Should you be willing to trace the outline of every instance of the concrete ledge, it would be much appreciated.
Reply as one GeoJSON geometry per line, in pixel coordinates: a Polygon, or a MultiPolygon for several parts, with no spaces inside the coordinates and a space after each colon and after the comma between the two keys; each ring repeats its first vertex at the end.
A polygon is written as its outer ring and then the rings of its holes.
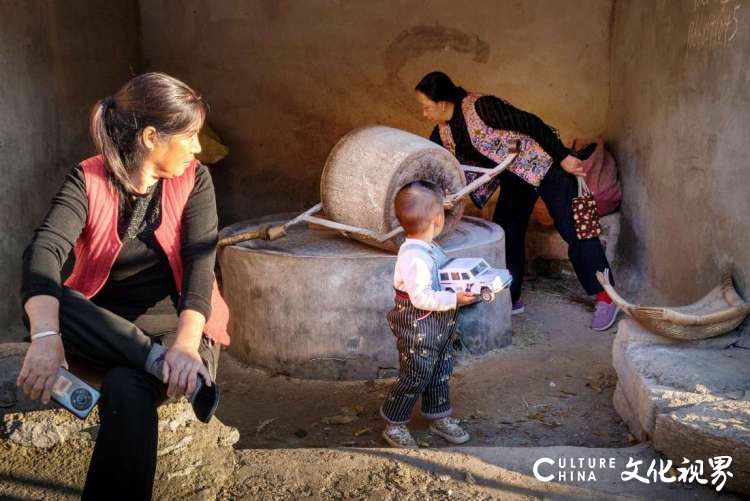
{"type": "Polygon", "coordinates": [[[705,341],[681,342],[651,334],[631,319],[620,321],[613,347],[613,364],[619,377],[614,396],[614,407],[639,440],[652,440],[656,449],[664,453],[678,465],[686,458],[693,460],[702,459],[706,470],[711,471],[707,459],[730,454],[733,458],[731,469],[735,476],[727,482],[727,487],[739,492],[750,493],[750,385],[750,350],[737,347],[746,341],[747,336],[738,331],[705,341]]]}

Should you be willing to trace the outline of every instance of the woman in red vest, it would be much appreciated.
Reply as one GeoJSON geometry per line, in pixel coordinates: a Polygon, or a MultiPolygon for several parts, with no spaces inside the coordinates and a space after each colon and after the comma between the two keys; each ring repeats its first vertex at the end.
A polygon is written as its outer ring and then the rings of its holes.
{"type": "Polygon", "coordinates": [[[158,429],[156,407],[168,397],[189,397],[198,419],[208,422],[218,404],[218,390],[214,382],[220,345],[230,342],[226,332],[228,311],[217,289],[213,272],[217,239],[217,220],[214,190],[208,170],[193,157],[201,150],[197,135],[205,119],[206,107],[200,96],[183,82],[158,72],[134,77],[115,94],[96,103],[91,111],[90,132],[99,154],[80,163],[70,171],[23,256],[22,298],[31,340],[17,383],[31,397],[48,403],[58,367],[67,366],[66,355],[106,370],[99,403],[100,427],[84,487],[83,499],[150,499],[155,471],[158,429]],[[61,285],[61,270],[72,248],[76,260],[71,276],[61,285]]]}
{"type": "Polygon", "coordinates": [[[542,197],[560,234],[569,246],[569,257],[580,282],[588,294],[596,295],[596,308],[591,326],[596,330],[606,330],[614,323],[618,310],[596,279],[595,272],[610,268],[599,238],[581,240],[576,237],[571,201],[578,195],[578,185],[575,176],[584,176],[582,165],[561,142],[556,131],[536,116],[518,109],[505,101],[494,96],[467,93],[464,89],[455,85],[448,76],[440,72],[432,72],[424,77],[415,88],[417,99],[422,108],[424,117],[438,124],[429,138],[452,152],[462,164],[491,168],[500,163],[507,154],[511,144],[520,143],[519,155],[512,165],[492,182],[473,192],[470,197],[481,209],[500,183],[503,187],[492,219],[505,230],[507,265],[513,277],[511,288],[513,314],[522,313],[524,309],[521,292],[525,263],[525,235],[533,207],[538,197],[542,197]]]}

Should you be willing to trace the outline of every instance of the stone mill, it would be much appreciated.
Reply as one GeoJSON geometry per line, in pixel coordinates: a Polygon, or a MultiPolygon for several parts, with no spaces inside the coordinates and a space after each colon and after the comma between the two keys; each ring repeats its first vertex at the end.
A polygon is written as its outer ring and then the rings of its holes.
{"type": "MultiPolygon", "coordinates": [[[[299,378],[335,380],[357,380],[391,376],[398,368],[396,346],[384,315],[393,305],[392,276],[396,251],[403,239],[393,208],[393,199],[401,186],[418,179],[429,180],[451,195],[467,185],[461,166],[447,150],[415,134],[383,126],[372,126],[354,130],[342,138],[330,152],[321,177],[322,212],[330,221],[365,230],[354,233],[312,225],[289,226],[279,240],[252,239],[227,245],[219,251],[224,296],[230,308],[231,354],[248,365],[299,378]],[[391,235],[386,240],[371,235],[391,235]]],[[[464,200],[458,200],[446,213],[446,226],[438,241],[450,257],[481,257],[494,267],[505,268],[504,237],[501,227],[481,219],[463,216],[464,200]]],[[[481,302],[462,308],[459,323],[463,344],[470,353],[479,354],[510,344],[510,296],[505,289],[490,304],[481,302]]],[[[296,214],[276,214],[238,223],[221,230],[222,239],[267,225],[282,225],[296,214]]]]}

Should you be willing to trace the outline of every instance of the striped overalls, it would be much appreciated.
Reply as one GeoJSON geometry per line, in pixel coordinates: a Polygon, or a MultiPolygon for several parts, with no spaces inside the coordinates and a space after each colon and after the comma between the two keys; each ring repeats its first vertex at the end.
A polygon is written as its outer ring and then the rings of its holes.
{"type": "MultiPolygon", "coordinates": [[[[455,334],[457,309],[439,312],[421,310],[413,306],[407,294],[397,290],[394,307],[387,316],[391,328],[397,339],[397,346],[399,354],[399,377],[389,393],[381,409],[381,414],[389,423],[400,424],[408,422],[413,408],[418,398],[422,397],[422,414],[429,419],[436,419],[451,415],[451,408],[449,394],[449,384],[453,368],[453,347],[452,338],[455,334]]],[[[438,272],[439,267],[448,259],[439,246],[433,244],[431,251],[415,246],[426,254],[433,263],[433,290],[440,290],[438,272]]]]}

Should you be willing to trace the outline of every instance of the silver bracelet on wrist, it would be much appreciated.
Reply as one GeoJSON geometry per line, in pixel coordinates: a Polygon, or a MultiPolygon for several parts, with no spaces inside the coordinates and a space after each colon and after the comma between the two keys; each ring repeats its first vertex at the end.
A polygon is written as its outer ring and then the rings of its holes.
{"type": "Polygon", "coordinates": [[[44,331],[33,334],[30,336],[32,341],[38,340],[47,337],[55,335],[60,335],[60,331],[50,330],[48,331],[44,331]]]}

